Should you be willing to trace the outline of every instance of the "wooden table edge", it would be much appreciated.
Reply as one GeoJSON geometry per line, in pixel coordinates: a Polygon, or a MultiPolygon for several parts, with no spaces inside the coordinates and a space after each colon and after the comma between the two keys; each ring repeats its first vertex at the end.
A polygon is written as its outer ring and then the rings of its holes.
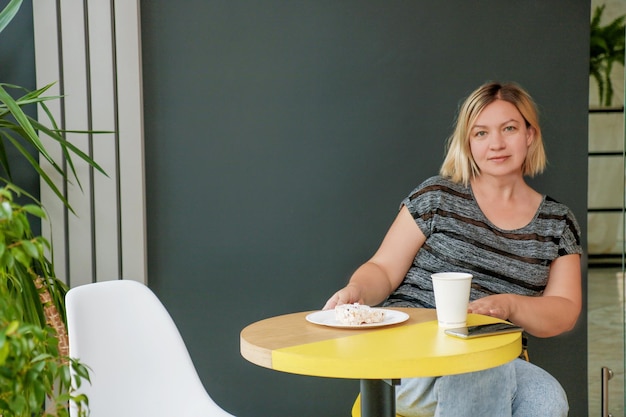
{"type": "MultiPolygon", "coordinates": [[[[244,327],[240,333],[240,355],[250,362],[260,366],[272,369],[272,351],[277,348],[282,347],[286,347],[284,345],[272,347],[271,345],[262,347],[248,340],[256,339],[254,332],[255,327],[268,320],[275,320],[295,318],[299,316],[306,326],[312,326],[320,330],[319,337],[310,341],[324,340],[327,334],[332,334],[337,337],[343,334],[347,337],[359,333],[369,332],[379,330],[379,327],[375,327],[359,329],[347,329],[328,327],[318,325],[306,322],[306,315],[320,310],[301,311],[300,312],[288,313],[259,320],[244,327]]],[[[436,319],[436,313],[434,309],[415,308],[407,307],[384,307],[388,309],[402,311],[409,315],[409,319],[402,323],[393,326],[404,325],[412,323],[417,323],[436,319]]],[[[301,344],[301,341],[293,344],[301,344]]]]}

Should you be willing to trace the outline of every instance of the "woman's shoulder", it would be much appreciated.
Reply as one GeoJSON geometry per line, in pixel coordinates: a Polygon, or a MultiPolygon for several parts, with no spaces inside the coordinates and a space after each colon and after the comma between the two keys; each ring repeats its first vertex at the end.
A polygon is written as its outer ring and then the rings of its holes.
{"type": "Polygon", "coordinates": [[[569,216],[573,217],[573,213],[571,209],[566,205],[549,196],[550,195],[544,195],[544,200],[541,211],[551,215],[569,216]]]}
{"type": "Polygon", "coordinates": [[[453,182],[446,178],[440,175],[435,175],[426,179],[422,182],[420,186],[429,185],[444,185],[446,186],[454,184],[453,182]]]}
{"type": "Polygon", "coordinates": [[[561,231],[565,247],[569,244],[569,248],[565,253],[582,253],[581,238],[582,237],[580,226],[572,210],[566,205],[546,195],[538,217],[542,219],[546,222],[551,222],[554,228],[561,231]]]}
{"type": "Polygon", "coordinates": [[[573,211],[566,205],[547,195],[545,195],[543,203],[539,211],[538,217],[548,220],[556,221],[564,225],[564,227],[574,230],[579,236],[581,232],[579,224],[573,211]]]}
{"type": "Polygon", "coordinates": [[[455,183],[446,178],[437,175],[426,179],[419,185],[411,191],[402,204],[406,205],[413,204],[418,204],[430,206],[434,204],[441,204],[445,201],[455,202],[460,200],[465,201],[472,198],[469,188],[457,183],[455,183]]]}
{"type": "Polygon", "coordinates": [[[447,178],[437,175],[428,178],[421,183],[411,192],[411,195],[415,195],[417,193],[422,193],[425,191],[439,191],[469,194],[469,188],[461,184],[453,182],[447,178]]]}

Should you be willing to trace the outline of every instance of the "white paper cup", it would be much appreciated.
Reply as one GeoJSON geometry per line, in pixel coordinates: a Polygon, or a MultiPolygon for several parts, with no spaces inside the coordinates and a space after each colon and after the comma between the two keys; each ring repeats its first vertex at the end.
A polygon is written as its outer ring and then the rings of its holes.
{"type": "Polygon", "coordinates": [[[442,272],[431,275],[433,284],[436,307],[436,311],[439,327],[444,329],[462,327],[466,326],[470,291],[472,275],[468,273],[452,272],[442,272]]]}

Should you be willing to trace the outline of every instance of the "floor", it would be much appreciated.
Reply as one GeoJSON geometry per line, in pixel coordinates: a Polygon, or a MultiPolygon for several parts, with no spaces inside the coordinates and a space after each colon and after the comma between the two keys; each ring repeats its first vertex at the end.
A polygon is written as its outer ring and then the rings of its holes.
{"type": "Polygon", "coordinates": [[[614,375],[609,382],[609,413],[614,417],[624,417],[624,280],[620,272],[621,268],[596,268],[590,267],[588,275],[588,361],[589,393],[589,416],[601,416],[601,367],[607,367],[613,371],[614,375]]]}

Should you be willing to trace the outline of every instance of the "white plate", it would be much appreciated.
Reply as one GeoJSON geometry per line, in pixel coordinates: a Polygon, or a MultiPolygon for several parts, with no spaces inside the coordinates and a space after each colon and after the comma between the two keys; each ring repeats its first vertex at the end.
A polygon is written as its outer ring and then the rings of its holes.
{"type": "Polygon", "coordinates": [[[306,316],[306,320],[312,323],[325,326],[340,328],[347,328],[356,329],[386,326],[403,322],[409,319],[409,315],[401,311],[384,309],[377,309],[385,312],[384,319],[382,322],[366,324],[352,325],[339,323],[335,318],[335,310],[324,310],[311,313],[306,316]]]}

